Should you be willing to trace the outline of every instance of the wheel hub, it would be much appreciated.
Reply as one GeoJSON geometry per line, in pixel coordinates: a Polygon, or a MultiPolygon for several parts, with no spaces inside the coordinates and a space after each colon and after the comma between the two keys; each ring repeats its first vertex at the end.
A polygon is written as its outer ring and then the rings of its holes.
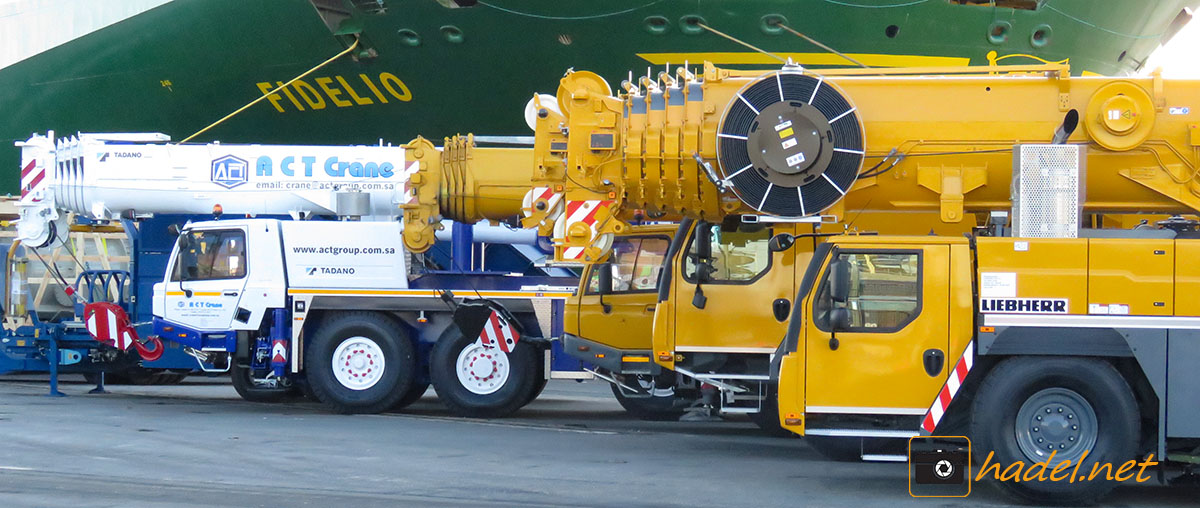
{"type": "Polygon", "coordinates": [[[1090,403],[1079,393],[1069,389],[1056,387],[1044,389],[1031,395],[1019,409],[1015,424],[1017,443],[1024,455],[1031,460],[1041,460],[1054,453],[1057,460],[1076,460],[1082,457],[1085,451],[1090,451],[1096,442],[1098,432],[1096,415],[1090,403]]]}
{"type": "Polygon", "coordinates": [[[456,373],[461,384],[469,391],[476,394],[485,395],[493,393],[503,387],[508,378],[510,366],[507,355],[497,348],[487,348],[478,341],[469,345],[460,352],[457,361],[456,373]]]}
{"type": "Polygon", "coordinates": [[[375,341],[367,337],[355,336],[342,341],[334,351],[332,362],[332,366],[335,377],[341,385],[352,390],[361,391],[372,387],[381,379],[385,369],[385,362],[382,350],[375,341]]]}

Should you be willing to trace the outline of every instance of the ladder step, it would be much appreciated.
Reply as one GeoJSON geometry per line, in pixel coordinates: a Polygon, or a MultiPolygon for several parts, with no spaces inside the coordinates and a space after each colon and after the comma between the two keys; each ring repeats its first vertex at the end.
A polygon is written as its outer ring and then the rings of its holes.
{"type": "Polygon", "coordinates": [[[724,414],[748,414],[759,413],[760,409],[756,408],[740,407],[723,407],[720,412],[724,414]]]}
{"type": "Polygon", "coordinates": [[[909,458],[905,455],[872,454],[862,454],[862,461],[879,462],[906,462],[909,458]]]}
{"type": "Polygon", "coordinates": [[[806,435],[841,437],[868,437],[891,438],[908,438],[918,436],[919,432],[915,431],[897,430],[852,429],[816,429],[810,428],[805,430],[806,435]]]}
{"type": "Polygon", "coordinates": [[[735,374],[696,374],[694,377],[701,380],[711,379],[716,380],[750,380],[769,381],[771,376],[767,375],[735,374]]]}

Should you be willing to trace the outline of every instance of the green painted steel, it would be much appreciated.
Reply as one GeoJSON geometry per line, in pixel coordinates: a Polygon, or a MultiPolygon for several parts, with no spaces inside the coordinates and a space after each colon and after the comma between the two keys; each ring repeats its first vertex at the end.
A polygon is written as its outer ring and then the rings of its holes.
{"type": "MultiPolygon", "coordinates": [[[[999,1],[1038,6],[1033,10],[964,4],[962,0],[625,0],[485,1],[466,8],[448,8],[452,0],[389,0],[383,13],[359,12],[340,27],[343,32],[362,29],[364,49],[357,59],[344,58],[209,132],[196,141],[353,144],[404,143],[419,134],[435,138],[466,131],[503,135],[528,135],[521,111],[533,92],[554,93],[558,79],[568,67],[597,71],[615,86],[629,74],[659,73],[665,63],[698,65],[706,58],[734,67],[778,65],[768,58],[697,27],[697,20],[765,50],[792,55],[803,65],[843,65],[837,58],[767,22],[780,19],[817,40],[873,65],[986,64],[991,51],[1000,57],[1025,54],[1052,61],[1070,58],[1074,72],[1130,73],[1178,26],[1181,9],[1200,5],[1200,0],[1125,1],[1099,0],[999,1]]],[[[27,138],[31,132],[54,129],[61,135],[77,131],[164,132],[179,140],[347,47],[348,37],[335,37],[308,0],[177,0],[0,70],[0,168],[0,192],[17,192],[17,151],[8,142],[27,138]]],[[[1029,57],[1015,56],[999,63],[1034,63],[1029,57]]]]}

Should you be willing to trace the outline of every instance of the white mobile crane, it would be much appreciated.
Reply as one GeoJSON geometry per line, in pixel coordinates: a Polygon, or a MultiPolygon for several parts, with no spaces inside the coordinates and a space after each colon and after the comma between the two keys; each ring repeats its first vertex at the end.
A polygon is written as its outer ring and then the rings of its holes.
{"type": "MultiPolygon", "coordinates": [[[[230,370],[237,391],[248,400],[272,401],[305,386],[319,399],[340,412],[377,412],[406,405],[420,398],[432,382],[443,402],[457,413],[476,417],[509,414],[535,398],[551,375],[550,337],[560,332],[563,300],[572,293],[574,278],[469,272],[441,273],[424,272],[403,244],[400,205],[417,162],[405,162],[405,147],[352,146],[175,145],[162,134],[83,134],[55,142],[52,133],[23,142],[23,183],[18,234],[26,248],[47,248],[64,239],[70,213],[96,220],[134,219],[155,214],[179,214],[213,218],[184,225],[164,277],[154,287],[154,335],[181,345],[211,370],[230,370]],[[487,298],[487,306],[473,305],[471,300],[487,298]]],[[[534,243],[535,233],[478,223],[452,235],[497,243],[534,243]]],[[[467,219],[519,213],[519,193],[514,206],[511,199],[467,219]]],[[[578,378],[580,371],[563,371],[556,374],[578,378]]]]}

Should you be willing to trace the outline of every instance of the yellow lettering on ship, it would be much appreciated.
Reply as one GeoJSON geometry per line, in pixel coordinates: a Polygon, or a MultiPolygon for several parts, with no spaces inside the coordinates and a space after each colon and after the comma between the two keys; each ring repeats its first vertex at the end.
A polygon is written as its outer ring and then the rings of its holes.
{"type": "Polygon", "coordinates": [[[269,103],[279,113],[325,109],[329,103],[339,108],[387,104],[391,101],[407,102],[412,100],[412,93],[404,81],[393,73],[382,72],[375,75],[362,74],[348,76],[334,75],[298,80],[272,94],[270,92],[284,85],[282,81],[267,81],[256,83],[259,92],[266,95],[269,103]]]}

